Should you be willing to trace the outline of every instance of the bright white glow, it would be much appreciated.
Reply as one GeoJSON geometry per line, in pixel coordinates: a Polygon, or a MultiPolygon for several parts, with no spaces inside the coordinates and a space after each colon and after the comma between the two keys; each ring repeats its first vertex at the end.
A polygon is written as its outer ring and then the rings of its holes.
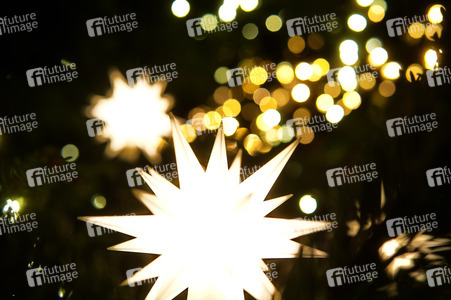
{"type": "Polygon", "coordinates": [[[113,157],[119,154],[125,159],[134,160],[139,154],[138,149],[141,149],[150,161],[157,162],[161,159],[159,152],[164,142],[162,138],[170,135],[170,121],[167,112],[172,106],[172,102],[169,98],[161,96],[166,85],[162,82],[158,82],[152,85],[142,80],[138,81],[134,87],[130,87],[119,72],[113,71],[110,75],[113,91],[111,96],[107,98],[97,96],[93,98],[93,104],[89,107],[87,112],[90,117],[102,120],[107,124],[103,130],[103,134],[95,136],[101,141],[110,140],[106,151],[107,155],[113,157]]]}
{"type": "Polygon", "coordinates": [[[388,53],[387,52],[384,48],[380,47],[377,47],[371,51],[369,58],[371,64],[375,66],[379,66],[383,64],[387,61],[388,57],[388,53]]]}
{"type": "Polygon", "coordinates": [[[443,20],[443,16],[440,9],[445,8],[441,5],[436,4],[438,5],[433,5],[430,9],[428,13],[428,18],[431,23],[436,24],[441,23],[443,20]]]}
{"type": "Polygon", "coordinates": [[[358,52],[358,46],[356,42],[352,40],[345,40],[340,44],[339,49],[340,52],[358,52]]]}
{"type": "Polygon", "coordinates": [[[239,123],[235,118],[231,117],[226,117],[222,119],[224,129],[224,133],[226,136],[230,136],[234,134],[236,131],[239,125],[239,123]]]}
{"type": "Polygon", "coordinates": [[[435,50],[429,49],[425,54],[424,58],[425,60],[425,67],[428,69],[434,69],[436,66],[438,58],[437,52],[435,50]]]}
{"type": "Polygon", "coordinates": [[[340,84],[345,84],[350,83],[356,81],[356,73],[354,68],[347,66],[345,66],[340,69],[338,73],[338,79],[340,84]]]}
{"type": "Polygon", "coordinates": [[[359,32],[363,31],[366,27],[367,26],[367,22],[366,18],[359,14],[352,14],[348,19],[348,25],[350,29],[354,31],[359,32]]]}
{"type": "Polygon", "coordinates": [[[253,10],[257,7],[258,3],[258,0],[242,0],[240,5],[242,10],[248,12],[253,10]]]}
{"type": "Polygon", "coordinates": [[[263,113],[262,117],[265,124],[270,127],[274,127],[274,126],[278,125],[281,120],[281,116],[279,112],[277,110],[273,109],[269,109],[263,113]]]}
{"type": "Polygon", "coordinates": [[[294,86],[291,93],[293,98],[296,102],[302,102],[306,101],[309,98],[310,94],[310,90],[307,85],[301,83],[294,86]]]}
{"type": "Polygon", "coordinates": [[[382,76],[387,79],[392,79],[390,80],[398,79],[400,76],[400,71],[402,68],[400,64],[396,62],[390,62],[386,64],[381,68],[381,70],[382,76]]]}
{"type": "Polygon", "coordinates": [[[344,64],[348,65],[352,65],[356,63],[358,59],[358,53],[356,52],[340,52],[340,58],[344,64]]]}
{"type": "Polygon", "coordinates": [[[2,210],[4,214],[8,214],[11,213],[13,214],[19,212],[20,208],[20,204],[17,200],[11,201],[13,200],[8,199],[2,210]]]}
{"type": "Polygon", "coordinates": [[[344,114],[344,109],[339,105],[333,105],[329,107],[326,114],[326,118],[329,122],[334,123],[338,123],[343,118],[344,114]]]}
{"type": "Polygon", "coordinates": [[[218,14],[219,14],[220,19],[226,22],[229,22],[235,19],[236,15],[236,9],[230,5],[224,4],[220,6],[218,14]]]}
{"type": "Polygon", "coordinates": [[[363,7],[367,7],[372,4],[374,0],[357,0],[357,4],[363,7]]]}
{"type": "Polygon", "coordinates": [[[306,80],[310,78],[313,74],[313,69],[311,65],[305,62],[302,62],[296,66],[295,71],[296,77],[300,79],[301,80],[306,80]]]}
{"type": "Polygon", "coordinates": [[[299,206],[302,212],[309,214],[313,213],[316,210],[317,206],[317,201],[310,195],[304,195],[300,200],[299,202],[299,206]]]}
{"type": "Polygon", "coordinates": [[[267,195],[300,141],[295,141],[244,181],[240,183],[241,151],[228,169],[225,138],[220,127],[205,171],[201,165],[183,135],[176,120],[172,117],[172,127],[180,189],[150,167],[149,174],[139,170],[142,177],[156,195],[137,190],[136,195],[154,215],[94,217],[82,217],[78,219],[115,230],[136,238],[109,248],[113,250],[161,255],[123,283],[127,284],[158,277],[145,300],[155,300],[172,299],[188,288],[188,300],[206,299],[211,300],[238,299],[244,300],[244,290],[257,299],[270,299],[280,297],[275,288],[263,271],[267,269],[262,259],[297,257],[301,246],[304,257],[325,257],[327,254],[319,250],[301,245],[291,239],[325,228],[328,222],[307,221],[264,217],[292,196],[290,195],[264,201],[267,195]]]}
{"type": "Polygon", "coordinates": [[[188,1],[182,0],[177,0],[173,2],[171,7],[172,13],[176,16],[180,18],[184,17],[189,13],[190,9],[190,5],[188,1]]]}

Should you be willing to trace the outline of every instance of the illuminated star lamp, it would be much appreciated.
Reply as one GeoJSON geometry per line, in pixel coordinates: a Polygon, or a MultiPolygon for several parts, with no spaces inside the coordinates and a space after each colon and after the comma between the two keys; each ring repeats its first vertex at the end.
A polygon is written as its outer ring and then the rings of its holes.
{"type": "Polygon", "coordinates": [[[271,299],[278,292],[263,271],[268,271],[263,259],[288,258],[296,257],[301,250],[304,257],[324,257],[328,255],[324,252],[298,243],[291,239],[317,231],[324,230],[328,222],[323,222],[270,218],[264,217],[292,196],[289,195],[269,200],[264,200],[276,180],[299,142],[295,141],[270,161],[240,184],[241,151],[236,157],[228,170],[225,140],[221,127],[218,132],[206,170],[203,169],[179,128],[178,122],[172,117],[172,130],[180,185],[180,189],[150,168],[150,174],[138,170],[155,195],[139,190],[134,190],[136,196],[152,211],[153,215],[130,216],[80,217],[79,219],[136,237],[133,239],[109,248],[111,250],[156,254],[161,255],[123,283],[127,284],[158,277],[146,299],[172,299],[188,288],[188,300],[213,300],[244,299],[244,290],[257,299],[271,299]]]}
{"type": "Polygon", "coordinates": [[[96,136],[101,141],[110,140],[106,150],[106,154],[111,157],[118,155],[126,160],[133,161],[138,157],[140,148],[151,162],[157,163],[161,162],[160,151],[165,142],[162,138],[170,136],[170,120],[167,112],[171,109],[173,102],[171,98],[162,95],[166,85],[166,82],[157,82],[153,84],[149,84],[143,80],[139,80],[132,88],[127,83],[119,71],[112,71],[110,74],[110,80],[113,88],[112,95],[108,97],[95,96],[92,100],[92,104],[87,108],[87,115],[104,121],[106,125],[101,135],[96,136]]]}

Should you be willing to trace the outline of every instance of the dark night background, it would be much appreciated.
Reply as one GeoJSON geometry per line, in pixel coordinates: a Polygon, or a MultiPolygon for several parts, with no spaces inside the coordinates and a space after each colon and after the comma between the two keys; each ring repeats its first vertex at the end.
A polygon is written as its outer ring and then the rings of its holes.
{"type": "MultiPolygon", "coordinates": [[[[0,117],[36,113],[39,126],[30,133],[24,132],[0,136],[0,202],[3,208],[7,199],[25,198],[19,214],[36,213],[39,227],[31,232],[1,235],[0,299],[145,299],[151,285],[136,287],[118,286],[126,277],[126,270],[144,266],[157,256],[132,253],[107,251],[107,247],[129,240],[129,236],[116,233],[89,238],[84,222],[77,220],[77,216],[147,214],[148,210],[135,198],[126,182],[125,171],[148,163],[143,155],[134,163],[104,156],[105,143],[99,143],[87,135],[85,110],[92,95],[108,95],[111,88],[107,73],[115,67],[125,75],[126,70],[137,66],[176,63],[179,77],[168,84],[166,91],[176,99],[172,112],[185,120],[190,109],[205,103],[217,87],[213,74],[219,66],[235,67],[242,58],[259,57],[273,61],[312,61],[319,57],[327,58],[333,67],[340,64],[336,49],[343,39],[354,39],[362,49],[367,38],[378,36],[389,53],[389,60],[397,61],[404,67],[414,63],[422,64],[425,48],[443,49],[439,59],[440,66],[450,66],[449,52],[448,13],[444,14],[442,38],[434,42],[424,39],[412,46],[399,37],[388,38],[385,19],[424,14],[431,5],[441,3],[429,1],[387,1],[388,7],[384,21],[377,23],[369,22],[366,30],[357,34],[346,27],[346,19],[352,13],[366,14],[367,9],[359,7],[354,1],[271,1],[261,1],[259,8],[249,13],[239,12],[236,19],[240,29],[212,34],[201,40],[189,38],[184,21],[210,13],[216,14],[221,1],[189,1],[192,9],[185,18],[176,18],[171,11],[171,1],[19,1],[0,4],[0,16],[10,16],[36,12],[39,25],[34,31],[0,36],[0,117]],[[288,52],[286,26],[277,32],[269,32],[263,23],[270,14],[277,14],[285,19],[335,12],[342,23],[338,31],[324,34],[325,44],[319,51],[307,48],[299,55],[288,52]],[[75,144],[81,152],[77,162],[78,180],[29,188],[25,171],[36,167],[64,163],[59,151],[67,144],[75,144]],[[59,64],[62,59],[77,64],[78,78],[69,83],[63,82],[32,88],[28,86],[25,73],[28,69],[59,64]],[[76,262],[79,278],[69,283],[28,287],[25,274],[29,267],[61,265],[76,262]],[[85,21],[92,18],[125,14],[136,12],[139,25],[136,30],[90,38],[87,33],[85,21]],[[255,40],[246,40],[241,33],[242,25],[255,22],[261,32],[255,40]],[[105,208],[99,211],[90,202],[95,193],[108,199],[105,208]]],[[[429,288],[426,282],[417,282],[403,269],[392,279],[386,275],[378,250],[389,239],[385,222],[378,222],[385,213],[386,219],[436,212],[439,226],[431,236],[450,239],[450,185],[432,188],[427,185],[425,170],[451,164],[449,84],[430,89],[425,78],[415,83],[407,82],[403,68],[393,96],[383,99],[375,89],[361,92],[362,105],[343,119],[331,134],[319,134],[309,145],[299,145],[268,197],[274,197],[294,193],[293,197],[270,215],[285,218],[303,217],[297,202],[303,194],[312,194],[318,201],[317,215],[336,213],[339,227],[331,232],[319,232],[296,240],[330,253],[328,259],[307,258],[276,260],[280,277],[273,282],[286,299],[451,299],[451,285],[429,288]],[[326,170],[340,166],[370,163],[376,162],[380,178],[370,183],[359,183],[332,188],[327,185],[326,170]],[[376,262],[379,275],[378,280],[329,288],[325,276],[326,269],[376,262]],[[436,112],[439,128],[430,133],[419,133],[389,138],[384,122],[388,119],[436,112]],[[355,236],[348,235],[347,221],[357,220],[361,228],[355,236]],[[386,206],[380,208],[381,180],[385,186],[386,206]]],[[[190,144],[202,163],[207,163],[215,135],[207,135],[190,144]]],[[[287,145],[282,144],[268,153],[253,157],[244,151],[243,166],[263,165],[287,145]]],[[[313,96],[303,104],[295,103],[291,112],[303,105],[316,112],[314,99],[321,91],[312,91],[313,96]]],[[[174,162],[173,146],[169,145],[162,153],[164,163],[174,162]]],[[[416,260],[412,270],[424,270],[431,266],[423,256],[416,260]]],[[[449,250],[437,253],[449,261],[449,250]]],[[[175,299],[186,299],[186,291],[175,299]]],[[[282,123],[291,117],[282,114],[282,123]]]]}

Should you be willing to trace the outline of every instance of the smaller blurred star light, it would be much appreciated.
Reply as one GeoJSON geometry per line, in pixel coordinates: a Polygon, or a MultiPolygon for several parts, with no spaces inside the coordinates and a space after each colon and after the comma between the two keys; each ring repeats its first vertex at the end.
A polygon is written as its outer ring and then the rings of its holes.
{"type": "Polygon", "coordinates": [[[442,9],[444,9],[445,8],[441,5],[436,4],[431,7],[428,12],[428,18],[431,23],[436,24],[441,23],[443,20],[442,9]]]}
{"type": "Polygon", "coordinates": [[[112,92],[109,97],[95,96],[92,99],[92,104],[87,108],[86,112],[89,117],[96,118],[102,120],[107,124],[103,130],[103,134],[95,137],[101,141],[109,141],[106,151],[107,156],[112,157],[118,156],[129,161],[133,161],[137,159],[139,155],[139,149],[152,162],[157,163],[161,161],[160,152],[165,143],[163,137],[170,136],[170,121],[167,112],[172,106],[173,100],[167,96],[162,95],[166,85],[165,82],[160,81],[153,84],[148,84],[145,80],[138,81],[132,88],[128,85],[122,75],[117,71],[110,72],[110,79],[112,86],[112,92]]]}
{"type": "Polygon", "coordinates": [[[299,206],[302,212],[303,212],[306,214],[310,214],[314,212],[316,210],[317,206],[317,201],[310,195],[305,195],[300,199],[299,204],[299,206]]]}
{"type": "Polygon", "coordinates": [[[6,199],[6,204],[4,205],[2,210],[3,214],[3,218],[7,218],[12,222],[16,221],[18,214],[20,210],[20,203],[18,200],[14,200],[8,199],[7,201],[6,199]]]}

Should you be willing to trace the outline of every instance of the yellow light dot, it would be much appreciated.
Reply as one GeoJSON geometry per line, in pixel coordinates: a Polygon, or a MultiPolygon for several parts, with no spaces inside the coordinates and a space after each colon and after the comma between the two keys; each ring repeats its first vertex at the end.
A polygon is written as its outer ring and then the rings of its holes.
{"type": "Polygon", "coordinates": [[[271,15],[266,19],[265,24],[268,30],[272,32],[275,32],[279,30],[282,26],[282,21],[280,17],[276,15],[271,15]]]}
{"type": "Polygon", "coordinates": [[[428,40],[435,41],[436,39],[436,37],[441,38],[443,29],[443,26],[440,24],[429,24],[426,26],[425,35],[428,40]]]}
{"type": "Polygon", "coordinates": [[[327,94],[331,95],[334,98],[338,97],[340,95],[341,91],[340,85],[338,83],[331,81],[333,82],[327,83],[324,86],[324,93],[327,94]]]}
{"type": "Polygon", "coordinates": [[[249,40],[255,39],[258,35],[259,31],[258,27],[255,24],[251,23],[247,23],[249,24],[244,25],[242,29],[242,33],[245,38],[249,40]]]}
{"type": "Polygon", "coordinates": [[[384,80],[386,81],[381,82],[378,89],[379,93],[384,97],[389,97],[393,95],[395,93],[396,89],[394,83],[388,80],[384,80]]]}
{"type": "Polygon", "coordinates": [[[348,19],[348,25],[350,29],[356,32],[360,32],[364,30],[366,28],[367,24],[366,18],[359,14],[352,14],[348,19]]]}
{"type": "Polygon", "coordinates": [[[273,146],[275,146],[279,145],[281,141],[280,140],[278,132],[280,128],[273,128],[267,131],[262,135],[262,139],[266,142],[273,146]]]}
{"type": "Polygon", "coordinates": [[[313,72],[313,73],[308,80],[312,82],[315,82],[319,80],[323,76],[323,72],[320,66],[315,64],[313,64],[311,65],[313,72]]]}
{"type": "Polygon", "coordinates": [[[173,2],[171,8],[172,12],[175,16],[180,18],[184,17],[188,14],[190,10],[190,3],[184,0],[177,0],[173,2]]]}
{"type": "Polygon", "coordinates": [[[281,142],[285,143],[289,142],[294,138],[295,134],[294,128],[290,126],[284,125],[282,125],[278,130],[278,137],[281,142]]]}
{"type": "Polygon", "coordinates": [[[301,80],[306,80],[310,78],[313,74],[313,70],[311,65],[305,62],[302,62],[296,66],[295,71],[296,77],[300,79],[301,80]]]}
{"type": "Polygon", "coordinates": [[[346,106],[344,104],[342,99],[338,101],[337,102],[336,104],[342,107],[344,111],[344,116],[349,115],[352,111],[352,109],[350,109],[346,106]]]}
{"type": "Polygon", "coordinates": [[[367,7],[372,4],[374,0],[357,0],[356,3],[362,7],[367,7]]]}
{"type": "Polygon", "coordinates": [[[256,67],[252,69],[249,75],[249,77],[252,83],[256,85],[261,85],[265,83],[268,78],[268,74],[266,70],[264,68],[260,67],[256,67]]]}
{"type": "Polygon", "coordinates": [[[309,98],[310,94],[310,90],[307,85],[303,84],[297,84],[297,85],[293,87],[291,94],[293,99],[297,102],[304,102],[309,98]]]}
{"type": "Polygon", "coordinates": [[[319,34],[317,33],[313,33],[308,36],[307,41],[308,46],[314,50],[318,50],[319,49],[323,46],[325,42],[323,37],[319,34]]]}
{"type": "Polygon", "coordinates": [[[370,90],[371,89],[375,86],[376,82],[376,79],[371,72],[366,72],[359,75],[359,83],[360,87],[366,90],[370,90]]]}
{"type": "Polygon", "coordinates": [[[343,96],[343,103],[347,108],[352,109],[356,109],[360,106],[361,102],[361,97],[359,93],[355,91],[350,91],[352,92],[346,92],[343,96]]]}
{"type": "Polygon", "coordinates": [[[294,78],[294,72],[292,67],[290,63],[286,62],[283,62],[279,64],[276,69],[276,76],[279,82],[283,84],[287,84],[291,83],[294,78]]]}
{"type": "Polygon", "coordinates": [[[248,94],[252,95],[258,88],[259,90],[259,85],[256,85],[249,81],[250,80],[245,80],[242,86],[243,91],[248,94]]]}
{"type": "Polygon", "coordinates": [[[422,23],[416,22],[414,23],[413,23],[409,26],[408,31],[409,36],[415,39],[419,39],[420,38],[424,35],[425,31],[425,27],[422,23]]]}
{"type": "Polygon", "coordinates": [[[433,5],[429,10],[428,14],[428,18],[431,23],[436,24],[441,23],[443,20],[443,16],[441,11],[442,7],[443,9],[445,8],[441,5],[440,5],[436,4],[438,5],[433,5]]]}
{"type": "Polygon", "coordinates": [[[260,101],[260,105],[259,105],[262,112],[264,112],[270,109],[276,109],[277,107],[277,100],[272,97],[265,97],[260,101]]]}
{"type": "Polygon", "coordinates": [[[242,0],[240,4],[241,9],[244,11],[249,12],[253,10],[257,7],[258,3],[258,0],[242,0]]]}
{"type": "Polygon", "coordinates": [[[344,109],[339,105],[331,105],[327,111],[326,116],[326,118],[327,120],[332,123],[336,123],[340,122],[344,115],[344,109]]]}
{"type": "Polygon", "coordinates": [[[330,64],[329,63],[326,59],[320,58],[319,58],[315,60],[312,65],[314,66],[316,65],[320,67],[321,71],[321,75],[324,76],[327,74],[330,68],[330,64]]]}
{"type": "Polygon", "coordinates": [[[234,20],[236,16],[236,8],[229,4],[225,4],[221,5],[218,12],[220,19],[226,22],[229,22],[234,20]]]}
{"type": "Polygon", "coordinates": [[[368,16],[371,21],[375,23],[382,21],[385,16],[385,10],[382,6],[378,5],[371,5],[368,11],[368,16]]]}
{"type": "Polygon", "coordinates": [[[423,68],[421,65],[417,64],[411,64],[407,69],[405,74],[406,78],[409,82],[413,82],[418,81],[421,79],[424,72],[423,73],[423,68]]]}
{"type": "Polygon", "coordinates": [[[425,68],[428,69],[433,69],[436,67],[438,58],[437,53],[435,50],[429,49],[425,54],[424,58],[425,62],[425,68]]]}
{"type": "Polygon", "coordinates": [[[97,209],[103,209],[106,205],[107,201],[105,197],[104,196],[95,194],[91,198],[92,205],[97,209]]]}
{"type": "Polygon", "coordinates": [[[215,71],[214,76],[215,81],[219,84],[224,84],[228,82],[226,73],[228,70],[228,68],[226,67],[220,67],[215,71]]]}
{"type": "Polygon", "coordinates": [[[340,84],[343,85],[354,83],[355,80],[356,82],[356,76],[355,69],[349,66],[345,66],[340,69],[338,73],[338,79],[340,84]]]}
{"type": "Polygon", "coordinates": [[[222,118],[220,114],[218,112],[214,111],[210,111],[204,115],[204,124],[207,129],[214,130],[218,129],[221,123],[222,118]]]}
{"type": "Polygon", "coordinates": [[[356,89],[358,85],[358,84],[357,80],[353,80],[353,81],[346,82],[341,84],[341,88],[345,91],[352,91],[356,89]]]}
{"type": "Polygon", "coordinates": [[[393,79],[391,80],[398,79],[400,76],[401,65],[399,63],[395,62],[390,62],[385,64],[384,64],[381,69],[382,76],[387,79],[393,79]]]}
{"type": "Polygon", "coordinates": [[[259,130],[264,131],[268,131],[274,126],[270,126],[272,125],[266,123],[263,117],[263,113],[256,118],[256,124],[259,130]]]}
{"type": "Polygon", "coordinates": [[[311,114],[309,110],[304,108],[298,108],[293,114],[293,118],[296,119],[302,119],[304,120],[303,124],[307,124],[308,123],[311,116],[311,114]]]}
{"type": "Polygon", "coordinates": [[[351,65],[357,62],[358,58],[358,46],[356,42],[352,40],[346,40],[341,43],[339,48],[340,52],[340,58],[344,64],[351,65]]]}
{"type": "Polygon", "coordinates": [[[339,49],[340,52],[358,52],[358,45],[355,41],[351,40],[345,40],[340,44],[339,49]]]}
{"type": "Polygon", "coordinates": [[[72,162],[76,161],[79,155],[79,150],[76,146],[72,144],[67,144],[69,145],[66,145],[62,148],[61,153],[62,158],[66,160],[68,162],[72,162]]]}
{"type": "Polygon", "coordinates": [[[369,56],[369,60],[372,65],[375,66],[380,66],[386,62],[388,58],[388,54],[386,50],[383,48],[379,47],[372,50],[369,56]]]}
{"type": "Polygon", "coordinates": [[[182,124],[180,127],[181,130],[186,139],[189,143],[193,142],[196,138],[197,136],[196,128],[193,126],[189,124],[182,124]]]}
{"type": "Polygon", "coordinates": [[[278,108],[279,107],[281,107],[285,105],[289,102],[290,98],[290,94],[289,91],[283,88],[278,88],[272,92],[272,97],[276,99],[278,108]]]}
{"type": "Polygon", "coordinates": [[[225,117],[224,119],[223,117],[223,125],[224,133],[226,136],[230,136],[234,134],[236,131],[239,125],[239,122],[234,118],[229,117],[225,117]]]}
{"type": "Polygon", "coordinates": [[[259,150],[262,146],[262,142],[260,138],[255,134],[250,134],[246,136],[243,142],[243,144],[248,153],[253,156],[257,155],[259,150]]]}
{"type": "Polygon", "coordinates": [[[206,31],[212,31],[217,27],[218,21],[216,16],[212,14],[207,14],[202,17],[200,25],[201,25],[202,29],[203,29],[206,31]]]}
{"type": "Polygon", "coordinates": [[[297,126],[296,131],[296,138],[300,139],[300,143],[303,144],[310,144],[313,140],[315,136],[315,134],[311,127],[307,126],[297,126]]]}
{"type": "Polygon", "coordinates": [[[306,214],[310,214],[314,212],[317,208],[317,201],[310,195],[305,195],[300,199],[299,204],[299,206],[302,212],[306,214]]]}
{"type": "MultiPolygon", "coordinates": [[[[223,86],[219,86],[215,91],[213,95],[214,101],[218,104],[223,104],[226,100],[230,98],[231,94],[231,92],[228,87],[223,86]]],[[[190,116],[189,118],[191,118],[190,116]]]]}
{"type": "Polygon", "coordinates": [[[305,40],[300,36],[294,36],[289,39],[287,45],[288,43],[288,48],[292,53],[297,54],[301,53],[304,50],[305,46],[305,40]]]}
{"type": "Polygon", "coordinates": [[[226,101],[225,101],[223,106],[223,110],[224,114],[228,117],[234,117],[238,115],[240,113],[241,109],[241,104],[235,99],[230,99],[226,101]]]}
{"type": "Polygon", "coordinates": [[[270,92],[267,89],[263,88],[258,88],[253,94],[253,99],[256,104],[260,104],[261,100],[266,97],[268,97],[270,96],[270,92]]]}
{"type": "Polygon", "coordinates": [[[268,109],[270,110],[265,111],[262,115],[263,122],[269,126],[273,127],[277,125],[278,125],[281,120],[281,116],[279,112],[277,110],[273,109],[268,109]]]}
{"type": "Polygon", "coordinates": [[[322,94],[317,98],[316,103],[316,105],[319,111],[323,113],[325,113],[330,106],[334,105],[334,101],[331,95],[327,94],[322,94]]]}
{"type": "Polygon", "coordinates": [[[370,53],[376,48],[382,47],[382,44],[380,40],[376,38],[371,38],[366,42],[365,47],[367,52],[370,53]]]}

